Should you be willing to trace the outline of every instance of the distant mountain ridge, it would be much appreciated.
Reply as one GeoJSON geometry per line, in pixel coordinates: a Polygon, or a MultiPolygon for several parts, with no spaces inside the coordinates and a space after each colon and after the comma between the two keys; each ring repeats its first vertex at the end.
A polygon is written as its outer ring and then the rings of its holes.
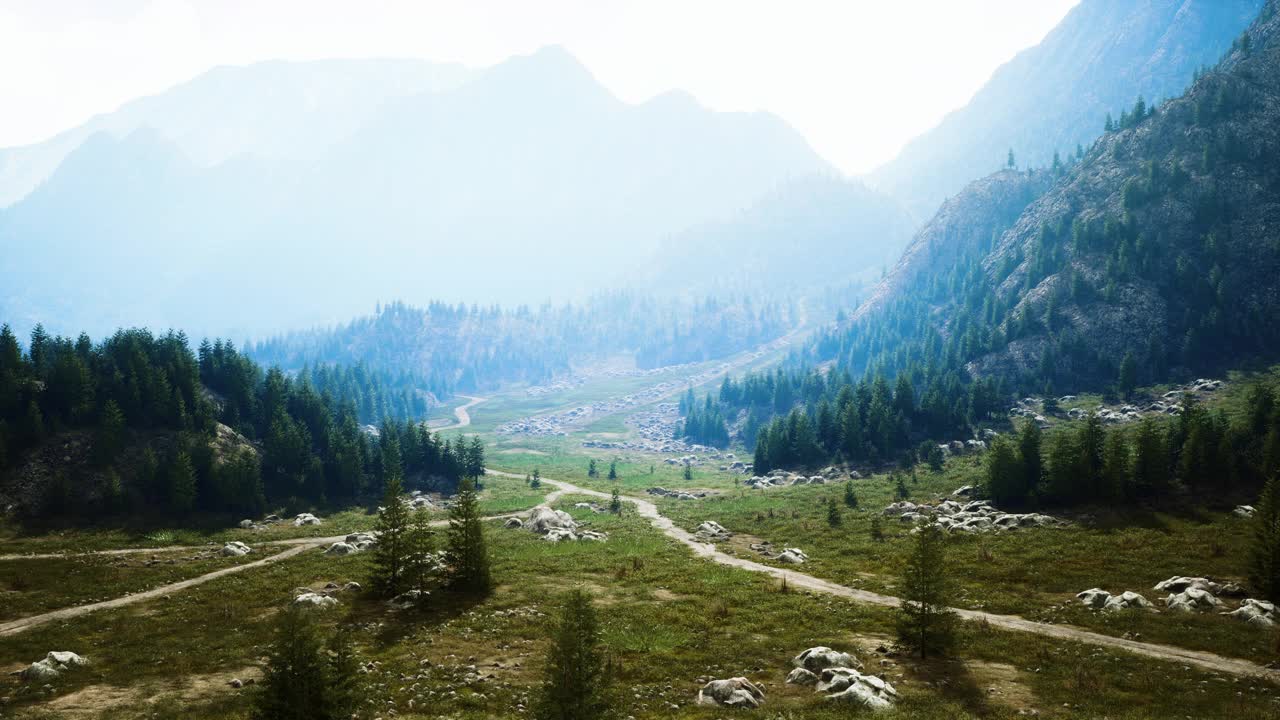
{"type": "MultiPolygon", "coordinates": [[[[89,135],[61,159],[56,170],[0,215],[0,250],[14,261],[0,268],[0,313],[20,328],[42,320],[56,329],[106,331],[122,324],[183,327],[192,332],[261,337],[281,329],[344,321],[380,298],[398,297],[417,304],[436,298],[472,298],[479,283],[488,302],[526,302],[572,298],[619,281],[666,236],[690,226],[733,215],[791,179],[835,172],[794,130],[772,114],[711,112],[678,92],[634,106],[615,99],[564,49],[550,48],[475,73],[411,65],[363,95],[346,85],[328,94],[320,131],[283,149],[272,124],[230,139],[216,132],[228,114],[250,119],[258,111],[251,107],[207,115],[203,128],[191,118],[89,135]],[[345,97],[360,107],[343,111],[345,97]]],[[[284,71],[301,88],[323,75],[288,66],[217,71],[172,92],[191,95],[220,84],[272,87],[273,81],[243,78],[284,71]]],[[[304,105],[246,90],[264,106],[284,105],[279,128],[312,122],[304,105]]],[[[147,100],[153,107],[217,108],[215,99],[161,95],[147,100]]]]}
{"type": "Polygon", "coordinates": [[[1140,94],[1150,103],[1181,94],[1197,69],[1216,63],[1263,6],[1264,0],[1083,0],[1036,46],[1024,51],[1000,68],[968,104],[946,116],[938,126],[908,143],[895,159],[874,171],[867,179],[873,186],[901,199],[921,220],[931,217],[944,199],[959,192],[966,184],[1003,166],[1008,148],[1013,150],[1020,167],[1049,167],[1055,151],[1068,155],[1080,144],[1086,147],[1102,133],[1105,116],[1131,106],[1140,94]]]}

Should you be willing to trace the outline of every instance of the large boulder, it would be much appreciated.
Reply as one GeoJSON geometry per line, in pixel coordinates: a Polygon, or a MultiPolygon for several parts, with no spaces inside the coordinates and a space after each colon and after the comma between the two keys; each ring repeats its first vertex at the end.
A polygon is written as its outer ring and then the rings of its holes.
{"type": "Polygon", "coordinates": [[[328,547],[324,552],[325,555],[332,556],[344,556],[357,553],[359,550],[355,545],[345,542],[335,542],[328,547]]]}
{"type": "Polygon", "coordinates": [[[855,657],[847,653],[837,651],[825,646],[816,646],[802,652],[793,658],[792,662],[795,667],[803,668],[812,672],[817,673],[828,668],[836,667],[862,669],[862,663],[855,657]]]}
{"type": "Polygon", "coordinates": [[[520,529],[524,527],[524,522],[521,518],[515,517],[509,517],[504,523],[504,528],[515,529],[520,529]]]}
{"type": "Polygon", "coordinates": [[[231,541],[224,545],[220,552],[223,557],[238,557],[246,555],[252,551],[250,547],[244,543],[239,541],[231,541]]]}
{"type": "Polygon", "coordinates": [[[1256,511],[1254,507],[1249,505],[1240,505],[1233,510],[1233,514],[1242,518],[1252,518],[1256,511]]]}
{"type": "Polygon", "coordinates": [[[701,537],[712,539],[720,539],[730,537],[731,533],[725,528],[715,521],[711,520],[707,520],[698,525],[695,530],[695,534],[701,537]]]}
{"type": "Polygon", "coordinates": [[[540,534],[545,534],[553,529],[576,530],[577,524],[569,514],[562,511],[555,510],[544,505],[535,507],[530,513],[528,519],[523,525],[531,530],[540,534]]]}
{"type": "Polygon", "coordinates": [[[419,605],[429,596],[430,592],[414,589],[398,595],[387,601],[387,605],[398,610],[405,610],[419,605]]]}
{"type": "Polygon", "coordinates": [[[700,689],[697,699],[697,704],[741,708],[757,708],[763,703],[765,698],[762,690],[755,684],[742,676],[728,679],[714,680],[709,682],[700,689]]]}
{"type": "Polygon", "coordinates": [[[73,652],[65,651],[50,651],[44,659],[33,663],[21,671],[20,675],[24,681],[33,683],[37,682],[46,683],[56,679],[65,672],[88,664],[87,659],[73,652]]]}
{"type": "Polygon", "coordinates": [[[795,667],[788,675],[786,679],[786,683],[800,685],[814,685],[819,681],[819,677],[814,673],[802,667],[795,667]]]}

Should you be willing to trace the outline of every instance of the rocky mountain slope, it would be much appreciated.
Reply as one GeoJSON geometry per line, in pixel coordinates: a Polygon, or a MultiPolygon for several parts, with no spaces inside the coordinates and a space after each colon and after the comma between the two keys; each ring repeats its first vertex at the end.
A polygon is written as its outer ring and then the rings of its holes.
{"type": "Polygon", "coordinates": [[[1113,384],[1125,364],[1141,383],[1246,364],[1250,358],[1273,361],[1280,352],[1280,335],[1273,321],[1280,309],[1280,151],[1280,23],[1273,1],[1216,68],[1203,74],[1184,95],[1153,109],[1135,107],[1122,128],[1104,135],[1078,165],[1064,170],[980,253],[965,252],[1053,173],[1001,173],[977,182],[950,203],[920,235],[872,301],[854,316],[853,326],[889,323],[898,326],[907,315],[950,346],[973,374],[1069,387],[1113,384]],[[970,221],[977,232],[956,232],[958,216],[970,221]]]}
{"type": "Polygon", "coordinates": [[[1080,144],[1087,147],[1102,131],[1107,112],[1117,116],[1141,94],[1150,102],[1182,93],[1198,68],[1214,64],[1259,11],[1264,0],[1083,0],[1042,42],[1000,67],[966,106],[948,115],[939,126],[909,143],[897,158],[870,175],[873,185],[898,197],[921,218],[930,217],[944,199],[960,191],[968,182],[1002,166],[1011,147],[1022,167],[1048,167],[1056,150],[1066,156],[1080,144]]]}

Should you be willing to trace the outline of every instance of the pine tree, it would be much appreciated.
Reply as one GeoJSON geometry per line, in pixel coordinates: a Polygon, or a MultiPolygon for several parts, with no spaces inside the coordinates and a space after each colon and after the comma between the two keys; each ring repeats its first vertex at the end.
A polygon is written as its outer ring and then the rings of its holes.
{"type": "Polygon", "coordinates": [[[113,400],[108,399],[103,407],[101,419],[96,435],[93,448],[95,462],[101,467],[106,467],[113,463],[124,446],[125,438],[125,419],[119,405],[113,400]]]}
{"type": "Polygon", "coordinates": [[[872,516],[870,528],[870,536],[873,541],[878,542],[883,542],[885,538],[882,519],[879,514],[877,514],[872,516]]]}
{"type": "Polygon", "coordinates": [[[833,528],[838,527],[842,524],[842,516],[838,504],[834,498],[829,498],[827,504],[827,521],[829,526],[833,528]]]}
{"type": "Polygon", "coordinates": [[[895,483],[895,497],[899,500],[905,500],[911,495],[905,482],[905,478],[902,474],[894,473],[895,483]]]}
{"type": "Polygon", "coordinates": [[[609,711],[609,704],[606,698],[608,676],[604,672],[603,658],[599,646],[599,629],[597,617],[589,596],[580,589],[575,589],[566,596],[547,656],[545,677],[533,716],[539,720],[595,720],[606,717],[609,711]]]}
{"type": "Polygon", "coordinates": [[[612,491],[610,506],[610,512],[614,514],[620,514],[622,510],[622,505],[618,488],[614,487],[612,491]]]}
{"type": "Polygon", "coordinates": [[[858,508],[858,499],[854,490],[853,482],[851,480],[846,482],[844,493],[844,502],[847,507],[852,508],[858,508]]]}
{"type": "Polygon", "coordinates": [[[1132,483],[1135,493],[1146,496],[1161,495],[1168,489],[1170,477],[1169,459],[1164,433],[1153,418],[1143,418],[1136,431],[1134,459],[1131,468],[1132,483]]]}
{"type": "Polygon", "coordinates": [[[175,512],[182,513],[189,512],[194,509],[197,495],[197,488],[195,471],[189,454],[184,450],[179,450],[170,463],[166,473],[169,508],[175,512]]]}
{"type": "Polygon", "coordinates": [[[426,508],[419,508],[413,512],[405,538],[406,551],[404,575],[405,581],[404,585],[409,589],[418,591],[418,602],[420,606],[425,605],[428,595],[428,588],[436,567],[434,552],[434,533],[430,524],[430,516],[426,508]]]}
{"type": "Polygon", "coordinates": [[[325,717],[335,720],[347,720],[355,716],[366,699],[367,692],[359,658],[356,652],[350,630],[341,628],[331,636],[328,646],[327,661],[326,704],[328,713],[325,717]]]}
{"type": "Polygon", "coordinates": [[[598,477],[598,473],[597,462],[594,458],[589,460],[587,476],[590,478],[594,478],[598,477]]]}
{"type": "Polygon", "coordinates": [[[608,474],[608,480],[617,480],[618,478],[616,461],[611,461],[608,474]]]}
{"type": "Polygon", "coordinates": [[[1006,164],[1009,169],[1013,169],[1016,167],[1016,163],[1014,153],[1010,147],[1007,157],[1006,164]]]}
{"type": "Polygon", "coordinates": [[[1022,475],[1020,493],[1022,497],[1035,493],[1041,484],[1044,473],[1042,451],[1042,432],[1037,422],[1028,419],[1023,425],[1018,441],[1018,459],[1022,475]]]}
{"type": "Polygon", "coordinates": [[[682,475],[683,479],[688,481],[693,479],[692,468],[691,464],[685,464],[682,475]]]}
{"type": "Polygon", "coordinates": [[[384,598],[395,597],[406,590],[406,572],[410,554],[410,520],[408,507],[401,497],[402,491],[401,477],[394,471],[387,477],[382,504],[375,526],[377,540],[374,546],[372,575],[370,583],[375,593],[384,598]]]}
{"type": "Polygon", "coordinates": [[[1134,488],[1131,482],[1129,445],[1125,437],[1120,431],[1113,431],[1107,434],[1104,444],[1102,471],[1104,492],[1111,497],[1120,499],[1131,500],[1135,495],[1134,488]]]}
{"type": "Polygon", "coordinates": [[[302,609],[290,609],[282,613],[276,631],[276,637],[269,652],[266,670],[254,700],[253,720],[314,720],[318,718],[337,718],[330,706],[330,672],[323,654],[323,646],[319,631],[314,621],[302,609]]]}
{"type": "Polygon", "coordinates": [[[945,536],[941,527],[930,521],[921,527],[914,540],[914,546],[904,571],[902,582],[902,598],[897,625],[899,642],[907,647],[920,652],[923,660],[930,652],[943,653],[953,644],[956,616],[949,608],[951,593],[951,583],[947,574],[945,536]]]}
{"type": "Polygon", "coordinates": [[[532,477],[530,484],[530,487],[536,490],[541,488],[541,480],[539,468],[535,468],[533,472],[532,477]]]}
{"type": "Polygon", "coordinates": [[[1010,442],[1003,437],[996,437],[987,456],[986,483],[986,492],[998,506],[1021,505],[1026,499],[1025,476],[1022,465],[1010,442]]]}
{"type": "MultiPolygon", "coordinates": [[[[451,586],[461,591],[476,594],[487,594],[491,588],[490,565],[474,486],[469,479],[463,479],[450,510],[448,536],[447,555],[451,569],[451,586]]],[[[535,469],[535,481],[539,478],[535,469]]]]}
{"type": "Polygon", "coordinates": [[[1280,601],[1280,494],[1276,478],[1272,477],[1266,483],[1255,507],[1253,541],[1250,551],[1249,577],[1257,596],[1272,602],[1280,601]]]}
{"type": "Polygon", "coordinates": [[[1131,351],[1125,354],[1120,366],[1118,380],[1118,388],[1121,395],[1126,399],[1131,398],[1136,387],[1137,383],[1137,366],[1136,359],[1131,351]]]}

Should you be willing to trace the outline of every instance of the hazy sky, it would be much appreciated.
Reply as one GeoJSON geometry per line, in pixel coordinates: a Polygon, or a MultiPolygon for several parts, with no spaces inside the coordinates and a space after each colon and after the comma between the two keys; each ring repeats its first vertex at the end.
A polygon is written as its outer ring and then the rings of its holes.
{"type": "Polygon", "coordinates": [[[682,88],[717,110],[772,110],[802,132],[819,152],[848,173],[861,173],[893,157],[904,142],[937,123],[946,112],[963,104],[1000,63],[1038,42],[1079,0],[505,0],[0,0],[0,147],[38,141],[140,95],[159,92],[212,66],[281,58],[297,60],[336,57],[417,57],[482,66],[550,44],[563,44],[621,99],[638,102],[670,88],[682,88]]]}

